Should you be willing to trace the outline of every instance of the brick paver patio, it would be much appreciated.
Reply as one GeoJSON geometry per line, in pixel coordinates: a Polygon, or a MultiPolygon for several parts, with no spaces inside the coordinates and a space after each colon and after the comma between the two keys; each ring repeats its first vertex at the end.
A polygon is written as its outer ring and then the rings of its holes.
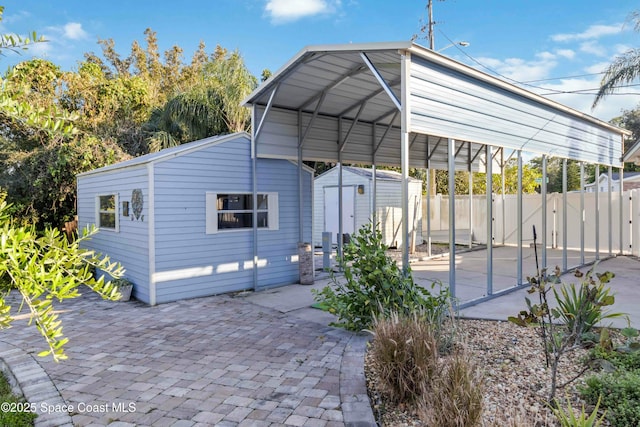
{"type": "MultiPolygon", "coordinates": [[[[350,407],[355,403],[365,403],[366,395],[348,394],[354,383],[344,375],[361,375],[362,352],[350,353],[349,344],[353,334],[296,318],[228,295],[196,299],[150,307],[136,302],[120,303],[105,301],[87,291],[86,296],[59,304],[65,334],[70,340],[66,348],[69,359],[58,363],[35,356],[45,343],[33,327],[26,329],[24,320],[15,322],[13,328],[1,332],[0,340],[12,345],[13,353],[19,353],[15,348],[31,353],[59,390],[63,403],[73,408],[58,408],[53,400],[32,401],[42,413],[69,410],[74,425],[153,426],[256,426],[279,425],[304,426],[339,426],[353,424],[343,418],[343,406],[350,407]],[[341,366],[343,378],[343,397],[340,392],[341,366]]],[[[47,425],[44,413],[39,424],[47,425]]]]}

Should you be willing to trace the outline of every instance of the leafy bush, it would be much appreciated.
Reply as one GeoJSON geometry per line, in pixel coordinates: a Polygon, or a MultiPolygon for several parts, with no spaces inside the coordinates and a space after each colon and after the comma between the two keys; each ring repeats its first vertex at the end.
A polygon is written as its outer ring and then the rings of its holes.
{"type": "Polygon", "coordinates": [[[391,398],[399,402],[414,401],[428,390],[429,380],[437,369],[438,363],[438,344],[433,328],[415,314],[408,316],[400,316],[396,313],[392,313],[389,317],[380,318],[375,321],[373,331],[374,337],[369,351],[381,379],[381,388],[387,390],[391,398]]]}
{"type": "Polygon", "coordinates": [[[561,427],[596,427],[602,425],[605,418],[606,412],[598,419],[598,411],[600,403],[600,398],[596,403],[595,407],[590,415],[586,414],[584,404],[580,412],[577,417],[569,399],[566,400],[566,409],[557,399],[555,402],[557,406],[552,406],[552,410],[561,427]]]}
{"type": "MultiPolygon", "coordinates": [[[[356,232],[349,243],[345,245],[343,257],[338,260],[343,271],[346,283],[342,283],[334,275],[332,279],[334,286],[327,286],[319,291],[314,291],[315,300],[328,307],[329,312],[336,315],[338,319],[332,325],[358,331],[370,327],[374,319],[381,316],[387,317],[393,312],[403,315],[409,315],[415,312],[420,312],[431,322],[437,325],[441,324],[445,317],[450,303],[449,289],[441,287],[437,295],[433,295],[426,289],[414,283],[409,268],[405,272],[386,254],[387,246],[383,244],[381,232],[369,223],[356,232]]],[[[433,283],[432,290],[437,286],[433,283]]]]}
{"type": "Polygon", "coordinates": [[[439,368],[431,382],[430,394],[422,396],[419,413],[421,420],[430,426],[451,427],[473,427],[481,424],[484,406],[483,401],[483,378],[469,356],[462,351],[458,351],[439,368]]]}
{"type": "Polygon", "coordinates": [[[601,399],[602,408],[607,409],[606,419],[614,426],[636,426],[640,425],[640,374],[636,371],[634,372],[621,370],[611,373],[602,373],[588,377],[586,380],[586,385],[580,388],[580,392],[583,398],[589,403],[594,404],[601,399]]]}

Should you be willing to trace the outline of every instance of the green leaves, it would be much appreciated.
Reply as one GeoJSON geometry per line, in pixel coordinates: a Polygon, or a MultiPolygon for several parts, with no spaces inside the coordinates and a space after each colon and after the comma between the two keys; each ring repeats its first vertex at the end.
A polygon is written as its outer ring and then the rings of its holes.
{"type": "MultiPolygon", "coordinates": [[[[91,271],[96,268],[113,277],[120,277],[124,271],[119,264],[111,262],[93,251],[80,248],[81,243],[95,233],[95,229],[85,231],[80,239],[70,243],[57,229],[46,229],[43,235],[38,235],[33,226],[15,226],[5,211],[8,207],[5,202],[0,202],[0,284],[3,297],[12,290],[19,292],[30,314],[29,325],[35,325],[45,340],[48,349],[41,352],[41,356],[51,355],[55,361],[65,359],[64,346],[68,341],[63,334],[61,321],[58,317],[53,304],[54,300],[60,301],[80,296],[79,286],[86,285],[106,299],[116,300],[121,297],[115,286],[109,281],[105,282],[104,275],[97,280],[91,271]]],[[[15,314],[2,296],[0,300],[0,328],[9,327],[15,314]]]]}
{"type": "MultiPolygon", "coordinates": [[[[333,325],[356,331],[368,328],[376,317],[385,317],[393,313],[404,315],[418,313],[439,325],[450,303],[450,296],[447,288],[431,293],[413,282],[409,271],[405,274],[395,261],[389,258],[386,253],[387,247],[383,244],[381,232],[368,223],[354,234],[349,244],[345,245],[343,257],[339,261],[344,271],[345,283],[333,276],[333,286],[328,286],[320,291],[312,291],[316,300],[327,305],[332,313],[336,314],[338,319],[333,325]]],[[[434,282],[432,290],[437,286],[434,282]]]]}

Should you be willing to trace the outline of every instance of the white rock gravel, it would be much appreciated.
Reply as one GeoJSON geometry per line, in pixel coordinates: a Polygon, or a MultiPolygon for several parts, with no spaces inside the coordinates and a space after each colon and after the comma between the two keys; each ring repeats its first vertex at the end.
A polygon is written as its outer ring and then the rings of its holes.
{"type": "MultiPolygon", "coordinates": [[[[547,368],[540,338],[535,329],[520,327],[505,321],[466,320],[462,319],[459,323],[460,332],[459,336],[484,376],[485,382],[483,426],[556,426],[555,419],[546,403],[551,383],[551,370],[547,368]]],[[[423,426],[418,417],[414,408],[404,405],[393,406],[377,387],[377,382],[371,359],[367,357],[365,363],[365,371],[374,413],[383,426],[423,426]]],[[[558,372],[558,384],[562,384],[579,373],[583,366],[582,361],[588,354],[588,350],[577,348],[564,354],[558,372]]],[[[582,375],[578,380],[563,388],[558,389],[556,397],[571,399],[572,405],[579,408],[582,403],[578,397],[576,387],[586,375],[582,375]]]]}

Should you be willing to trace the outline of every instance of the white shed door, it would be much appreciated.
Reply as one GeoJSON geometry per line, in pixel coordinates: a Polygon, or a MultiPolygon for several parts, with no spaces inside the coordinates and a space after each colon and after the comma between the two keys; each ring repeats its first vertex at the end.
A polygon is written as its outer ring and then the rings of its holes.
{"type": "MultiPolygon", "coordinates": [[[[325,224],[324,231],[332,232],[332,242],[337,244],[337,237],[339,230],[339,187],[324,187],[324,220],[325,224]]],[[[342,210],[343,233],[353,234],[355,230],[355,186],[343,186],[342,193],[342,210]]]]}

